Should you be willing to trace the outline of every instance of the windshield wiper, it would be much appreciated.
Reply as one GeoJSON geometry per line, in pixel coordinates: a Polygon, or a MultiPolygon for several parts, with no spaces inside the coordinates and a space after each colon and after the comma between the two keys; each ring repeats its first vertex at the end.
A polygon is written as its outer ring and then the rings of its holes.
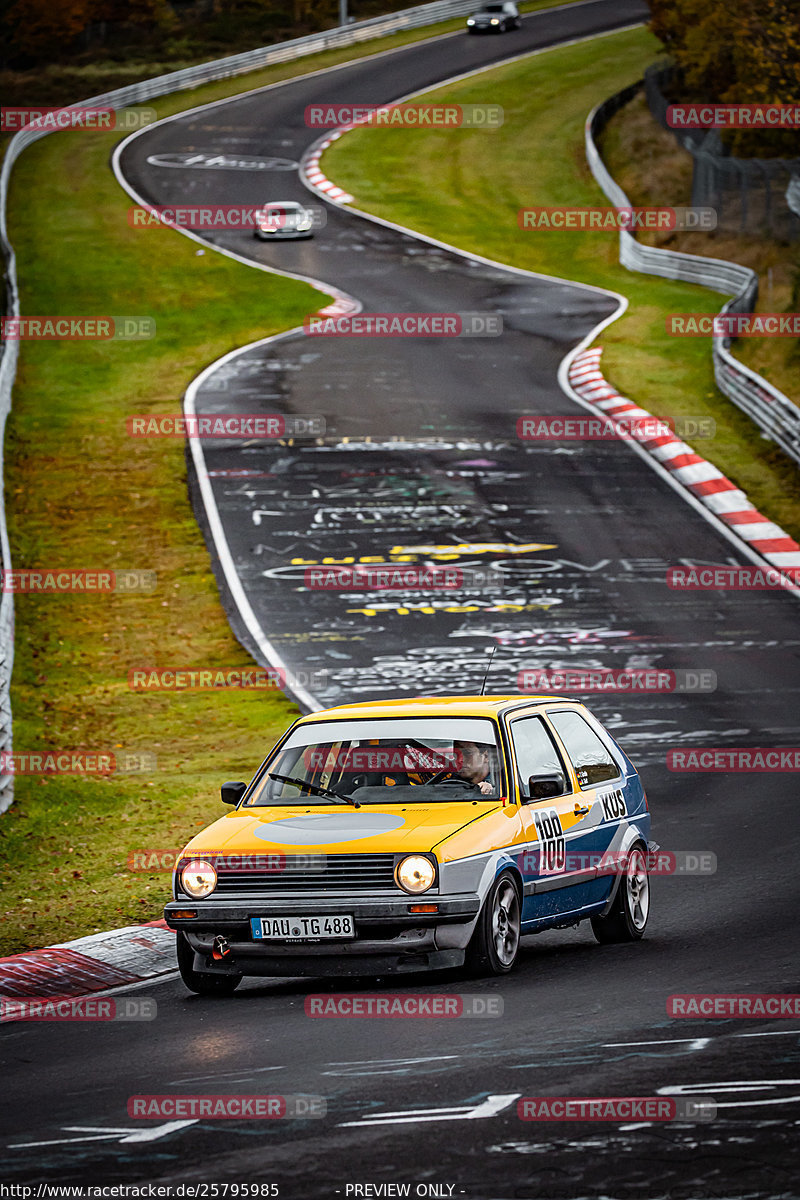
{"type": "Polygon", "coordinates": [[[292,784],[309,793],[332,799],[338,802],[349,804],[356,808],[360,808],[361,804],[351,796],[346,794],[341,795],[329,789],[290,777],[285,776],[272,772],[266,772],[267,776],[288,784],[292,784]]]}

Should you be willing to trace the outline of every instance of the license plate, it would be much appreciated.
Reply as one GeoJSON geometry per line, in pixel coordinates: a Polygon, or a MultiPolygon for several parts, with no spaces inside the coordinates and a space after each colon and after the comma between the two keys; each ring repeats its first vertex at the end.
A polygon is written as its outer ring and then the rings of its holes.
{"type": "Polygon", "coordinates": [[[325,939],[341,940],[355,937],[353,917],[349,915],[297,916],[289,916],[251,918],[252,935],[255,940],[288,941],[317,941],[325,939]]]}

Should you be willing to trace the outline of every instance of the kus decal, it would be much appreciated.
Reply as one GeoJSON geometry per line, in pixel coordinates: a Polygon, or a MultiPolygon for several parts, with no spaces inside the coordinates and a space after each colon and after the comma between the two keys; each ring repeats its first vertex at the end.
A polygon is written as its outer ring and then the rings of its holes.
{"type": "Polygon", "coordinates": [[[599,797],[603,810],[604,819],[610,821],[616,820],[627,815],[627,810],[625,798],[621,789],[614,790],[599,797]]]}

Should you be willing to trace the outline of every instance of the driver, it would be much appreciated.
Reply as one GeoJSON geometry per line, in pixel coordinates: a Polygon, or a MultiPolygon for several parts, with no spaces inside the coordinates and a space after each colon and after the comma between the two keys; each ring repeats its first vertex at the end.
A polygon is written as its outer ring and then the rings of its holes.
{"type": "Polygon", "coordinates": [[[489,795],[494,791],[494,786],[489,779],[490,747],[486,744],[463,740],[456,740],[453,744],[454,752],[461,764],[455,776],[477,786],[482,794],[489,795]]]}

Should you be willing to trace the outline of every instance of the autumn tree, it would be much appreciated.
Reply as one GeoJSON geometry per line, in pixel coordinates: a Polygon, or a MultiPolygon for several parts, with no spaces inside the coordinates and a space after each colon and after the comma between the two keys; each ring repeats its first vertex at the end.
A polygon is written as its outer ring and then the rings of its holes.
{"type": "Polygon", "coordinates": [[[36,62],[55,57],[71,46],[86,27],[90,19],[90,7],[92,0],[17,0],[6,8],[2,20],[5,46],[3,54],[5,61],[26,60],[36,62]]]}
{"type": "MultiPolygon", "coordinates": [[[[797,0],[649,0],[652,16],[650,27],[678,66],[682,100],[725,103],[729,102],[800,103],[800,19],[797,0]]],[[[741,131],[728,139],[728,144],[738,153],[797,155],[800,150],[798,131],[785,130],[754,134],[741,131]]]]}

